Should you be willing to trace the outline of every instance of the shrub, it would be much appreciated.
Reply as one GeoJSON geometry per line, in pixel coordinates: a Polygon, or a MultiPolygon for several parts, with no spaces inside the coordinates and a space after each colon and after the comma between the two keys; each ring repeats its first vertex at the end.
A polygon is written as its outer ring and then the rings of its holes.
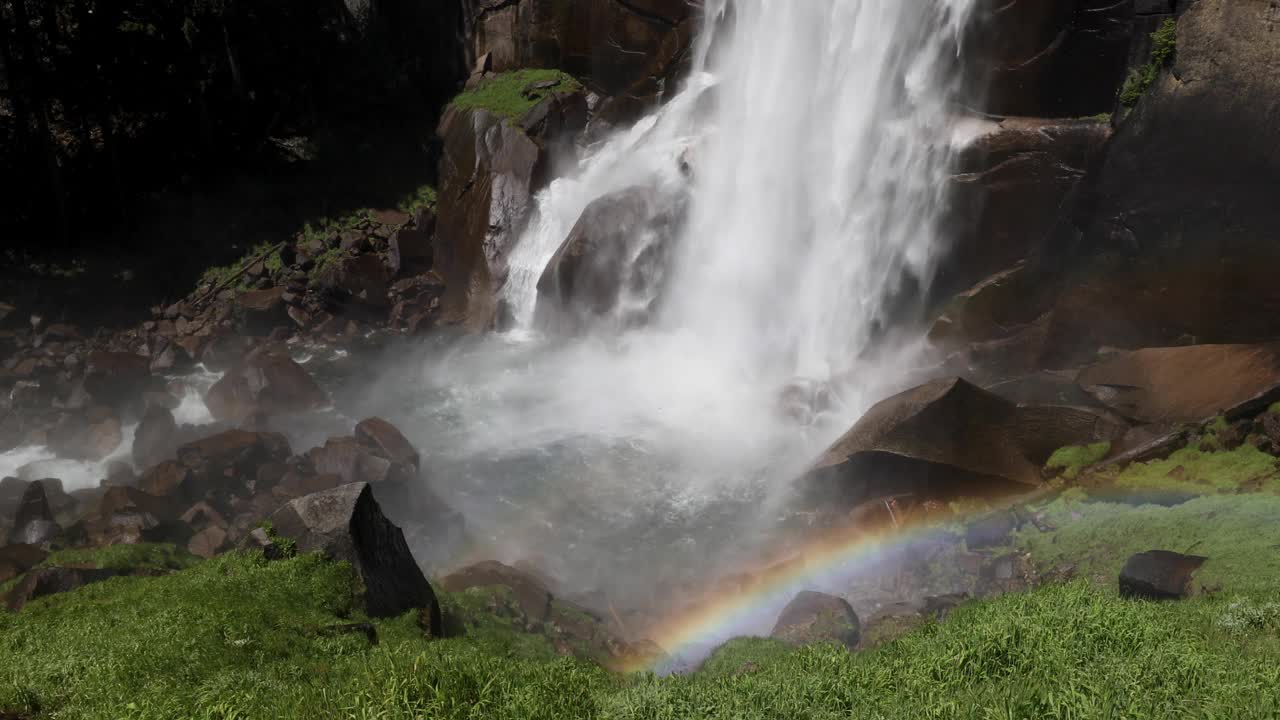
{"type": "Polygon", "coordinates": [[[1162,24],[1151,36],[1153,43],[1150,57],[1147,63],[1130,74],[1120,92],[1120,103],[1127,108],[1132,108],[1151,86],[1161,70],[1172,58],[1176,50],[1177,30],[1177,21],[1171,18],[1165,20],[1162,24]]]}

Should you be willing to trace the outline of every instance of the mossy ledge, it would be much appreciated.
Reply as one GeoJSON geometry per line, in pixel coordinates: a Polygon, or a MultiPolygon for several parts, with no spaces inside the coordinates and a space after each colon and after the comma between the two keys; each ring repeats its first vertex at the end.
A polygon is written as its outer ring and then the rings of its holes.
{"type": "Polygon", "coordinates": [[[524,69],[499,74],[483,81],[476,87],[466,91],[454,98],[450,105],[459,109],[482,109],[513,123],[549,95],[560,92],[571,92],[583,89],[580,82],[563,71],[551,69],[524,69]]]}

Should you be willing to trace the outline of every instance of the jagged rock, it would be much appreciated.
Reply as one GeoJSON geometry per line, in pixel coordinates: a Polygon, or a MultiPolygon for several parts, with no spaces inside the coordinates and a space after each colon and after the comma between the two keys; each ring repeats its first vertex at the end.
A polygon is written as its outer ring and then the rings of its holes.
{"type": "Polygon", "coordinates": [[[1186,598],[1190,592],[1192,576],[1208,558],[1199,556],[1192,556],[1164,550],[1155,550],[1130,556],[1119,576],[1119,588],[1122,596],[1161,600],[1186,598]]]}
{"type": "Polygon", "coordinates": [[[1116,92],[1124,78],[1130,45],[1135,33],[1133,3],[1104,0],[1063,0],[1052,2],[1025,0],[983,0],[977,5],[970,35],[962,44],[966,66],[975,77],[975,85],[985,89],[983,107],[991,114],[1045,117],[1082,117],[1112,110],[1116,92]]]}
{"type": "Polygon", "coordinates": [[[160,405],[149,405],[135,431],[132,447],[132,455],[135,465],[142,467],[148,467],[172,456],[177,444],[178,429],[172,412],[167,408],[160,405]]]}
{"type": "Polygon", "coordinates": [[[34,482],[27,485],[19,503],[8,539],[9,544],[40,546],[57,538],[61,533],[61,528],[55,521],[46,496],[44,483],[34,482]]]}
{"type": "Polygon", "coordinates": [[[811,591],[805,591],[798,594],[782,611],[771,633],[772,637],[794,644],[801,645],[819,642],[836,642],[852,649],[856,648],[860,638],[861,624],[851,605],[842,598],[811,591]]]}
{"type": "Polygon", "coordinates": [[[542,161],[542,149],[522,131],[486,111],[451,108],[446,111],[437,130],[445,145],[439,168],[441,198],[434,251],[435,270],[441,275],[446,289],[442,299],[443,322],[461,324],[473,331],[490,328],[496,315],[496,293],[506,274],[506,256],[525,226],[534,193],[539,188],[534,178],[542,161]]]}
{"type": "Polygon", "coordinates": [[[1101,402],[1122,415],[1144,422],[1198,422],[1203,421],[1280,385],[1280,342],[1260,345],[1208,345],[1145,349],[1119,354],[1083,370],[1078,377],[1078,382],[1101,402]]]}
{"type": "Polygon", "coordinates": [[[11,611],[19,611],[33,600],[51,595],[70,591],[89,584],[99,582],[128,573],[123,570],[73,567],[51,567],[36,569],[28,572],[6,596],[6,604],[11,611]]]}
{"type": "Polygon", "coordinates": [[[418,452],[398,428],[382,418],[374,417],[363,420],[355,426],[354,433],[356,439],[368,446],[380,449],[390,460],[412,467],[416,472],[420,466],[420,457],[418,452]]]}
{"type": "Polygon", "coordinates": [[[270,415],[290,414],[319,408],[329,404],[328,396],[302,367],[286,355],[267,352],[256,352],[246,357],[241,363],[227,371],[225,375],[211,387],[205,397],[205,402],[214,419],[237,422],[259,413],[270,415]]]}
{"type": "Polygon", "coordinates": [[[1090,411],[1072,408],[1020,408],[959,378],[941,378],[877,403],[841,438],[830,447],[803,482],[802,489],[814,495],[813,499],[851,506],[871,498],[914,493],[922,498],[942,498],[960,494],[1007,493],[1042,482],[1039,469],[1056,447],[1109,440],[1122,434],[1126,428],[1108,422],[1090,411]]]}
{"type": "Polygon", "coordinates": [[[364,483],[352,483],[335,489],[298,498],[276,512],[270,519],[277,534],[296,540],[298,552],[319,551],[334,559],[350,562],[360,575],[364,585],[366,609],[370,617],[395,617],[411,609],[422,609],[429,613],[432,632],[439,633],[441,626],[439,605],[431,588],[406,544],[401,530],[386,519],[374,498],[370,486],[364,483]]]}
{"type": "Polygon", "coordinates": [[[647,187],[633,187],[599,198],[588,205],[568,236],[547,265],[537,284],[539,323],[572,331],[602,319],[610,319],[624,327],[642,324],[660,298],[667,266],[667,254],[684,216],[683,201],[647,187]],[[626,316],[613,318],[619,308],[627,309],[626,316]]]}
{"type": "Polygon", "coordinates": [[[499,587],[509,590],[528,624],[540,624],[546,621],[551,612],[553,596],[539,579],[532,575],[496,561],[486,561],[459,569],[440,579],[441,588],[449,592],[461,592],[472,588],[499,587]]]}

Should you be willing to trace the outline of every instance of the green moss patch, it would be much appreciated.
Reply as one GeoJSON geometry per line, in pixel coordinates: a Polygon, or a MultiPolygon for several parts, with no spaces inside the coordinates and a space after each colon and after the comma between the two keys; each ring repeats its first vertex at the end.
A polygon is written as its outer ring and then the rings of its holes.
{"type": "Polygon", "coordinates": [[[1061,448],[1053,453],[1045,465],[1046,469],[1052,471],[1059,471],[1062,476],[1068,479],[1075,479],[1082,468],[1097,463],[1107,456],[1111,449],[1111,442],[1106,441],[1084,446],[1073,446],[1061,448]]]}
{"type": "Polygon", "coordinates": [[[1112,486],[1122,491],[1144,491],[1199,494],[1246,491],[1251,492],[1280,493],[1280,460],[1247,443],[1229,451],[1207,451],[1191,447],[1180,449],[1164,459],[1143,463],[1134,463],[1122,469],[1108,468],[1098,471],[1091,481],[1112,486]]]}
{"type": "Polygon", "coordinates": [[[517,120],[546,97],[554,93],[580,90],[582,86],[575,78],[561,71],[550,69],[523,69],[497,75],[454,98],[450,105],[460,109],[481,109],[510,121],[517,120]]]}
{"type": "Polygon", "coordinates": [[[1162,68],[1170,61],[1176,52],[1177,21],[1171,18],[1165,20],[1162,24],[1151,36],[1153,43],[1149,61],[1141,67],[1130,74],[1120,92],[1119,98],[1122,105],[1127,108],[1133,108],[1154,82],[1162,68]]]}

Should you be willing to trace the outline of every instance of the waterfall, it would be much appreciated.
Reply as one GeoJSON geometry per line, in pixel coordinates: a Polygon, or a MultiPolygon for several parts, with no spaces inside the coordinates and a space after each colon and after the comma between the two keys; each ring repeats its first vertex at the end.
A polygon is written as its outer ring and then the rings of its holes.
{"type": "Polygon", "coordinates": [[[951,154],[952,102],[958,89],[957,46],[973,0],[706,0],[704,26],[685,88],[662,109],[589,152],[576,172],[557,180],[538,198],[536,218],[510,257],[511,275],[504,292],[519,325],[528,330],[534,321],[538,277],[587,205],[594,199],[636,184],[671,189],[687,182],[691,210],[665,270],[670,277],[651,330],[694,335],[702,347],[747,364],[762,377],[836,377],[851,370],[885,318],[886,304],[905,281],[927,286],[942,244],[938,224],[951,154]],[[688,158],[693,180],[686,180],[676,168],[688,158]]]}
{"type": "MultiPolygon", "coordinates": [[[[926,286],[944,244],[939,225],[953,145],[958,43],[972,0],[704,0],[704,23],[678,91],[649,116],[588,149],[575,167],[538,195],[535,216],[509,256],[502,298],[516,326],[508,332],[471,338],[405,363],[413,385],[394,374],[365,392],[371,413],[384,413],[389,402],[408,406],[404,426],[419,446],[440,491],[480,534],[473,557],[514,562],[536,549],[546,568],[573,588],[597,588],[632,608],[669,608],[678,592],[695,591],[718,574],[757,557],[785,516],[789,484],[870,405],[903,381],[905,357],[878,339],[895,297],[926,286]],[[646,200],[626,206],[647,213],[656,199],[677,198],[680,218],[659,257],[660,281],[646,288],[622,287],[611,312],[644,321],[600,322],[563,335],[540,325],[539,280],[589,204],[640,187],[646,200]],[[637,315],[635,303],[657,298],[637,315]]],[[[655,255],[628,247],[621,262],[653,262],[655,255]]],[[[653,279],[647,267],[627,278],[653,279]]]]}

